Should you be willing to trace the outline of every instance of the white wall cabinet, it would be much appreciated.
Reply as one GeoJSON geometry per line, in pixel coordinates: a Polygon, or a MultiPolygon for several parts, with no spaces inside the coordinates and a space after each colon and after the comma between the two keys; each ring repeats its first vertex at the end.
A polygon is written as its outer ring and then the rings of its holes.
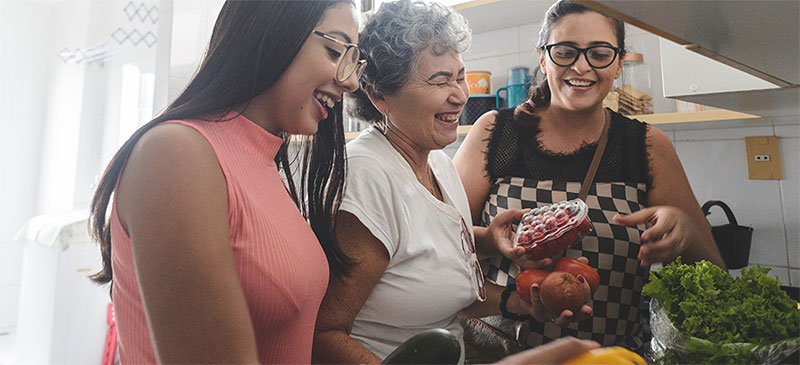
{"type": "Polygon", "coordinates": [[[782,87],[750,74],[692,51],[683,46],[661,37],[659,42],[664,95],[666,97],[724,109],[739,111],[764,117],[797,117],[800,113],[800,89],[796,86],[782,87]]]}
{"type": "Polygon", "coordinates": [[[770,89],[775,89],[779,86],[689,50],[678,44],[663,38],[659,38],[659,44],[661,56],[661,67],[664,84],[664,96],[669,97],[676,97],[718,93],[770,89]]]}

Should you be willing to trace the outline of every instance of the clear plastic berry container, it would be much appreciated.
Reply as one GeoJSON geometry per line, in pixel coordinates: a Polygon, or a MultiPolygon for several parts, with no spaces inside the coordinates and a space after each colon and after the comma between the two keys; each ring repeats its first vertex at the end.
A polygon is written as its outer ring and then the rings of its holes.
{"type": "Polygon", "coordinates": [[[553,257],[559,254],[565,249],[575,243],[591,230],[591,223],[588,217],[588,206],[580,199],[574,199],[532,209],[522,217],[514,238],[514,245],[524,247],[528,256],[534,259],[553,257]]]}

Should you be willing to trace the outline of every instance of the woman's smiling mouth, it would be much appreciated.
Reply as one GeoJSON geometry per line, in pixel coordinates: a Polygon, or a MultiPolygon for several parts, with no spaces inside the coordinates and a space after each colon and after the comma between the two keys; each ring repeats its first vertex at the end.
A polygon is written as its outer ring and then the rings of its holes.
{"type": "Polygon", "coordinates": [[[435,119],[447,123],[457,123],[459,118],[460,113],[438,113],[440,114],[435,114],[435,119]]]}
{"type": "Polygon", "coordinates": [[[576,87],[589,87],[595,84],[596,82],[597,81],[588,80],[572,79],[563,80],[568,84],[568,85],[576,87]]]}

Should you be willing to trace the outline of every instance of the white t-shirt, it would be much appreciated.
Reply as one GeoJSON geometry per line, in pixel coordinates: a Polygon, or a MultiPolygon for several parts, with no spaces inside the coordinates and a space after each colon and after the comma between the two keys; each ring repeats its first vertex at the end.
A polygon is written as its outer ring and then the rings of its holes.
{"type": "Polygon", "coordinates": [[[418,181],[409,164],[378,130],[370,127],[357,138],[347,144],[347,181],[341,209],[355,215],[385,247],[389,256],[389,265],[354,321],[351,336],[361,341],[379,357],[384,358],[403,342],[418,333],[431,328],[446,328],[462,340],[463,332],[456,315],[458,311],[468,306],[476,300],[471,267],[461,246],[462,217],[471,236],[472,224],[466,193],[451,159],[441,150],[431,151],[428,160],[443,194],[445,202],[439,201],[418,181]]]}

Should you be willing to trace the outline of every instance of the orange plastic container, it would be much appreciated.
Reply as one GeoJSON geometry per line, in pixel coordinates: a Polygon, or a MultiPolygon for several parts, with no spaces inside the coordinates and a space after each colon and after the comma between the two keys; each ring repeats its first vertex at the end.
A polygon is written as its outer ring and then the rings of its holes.
{"type": "Polygon", "coordinates": [[[492,73],[489,71],[466,71],[466,79],[468,86],[470,94],[489,94],[491,90],[491,77],[492,73]]]}

